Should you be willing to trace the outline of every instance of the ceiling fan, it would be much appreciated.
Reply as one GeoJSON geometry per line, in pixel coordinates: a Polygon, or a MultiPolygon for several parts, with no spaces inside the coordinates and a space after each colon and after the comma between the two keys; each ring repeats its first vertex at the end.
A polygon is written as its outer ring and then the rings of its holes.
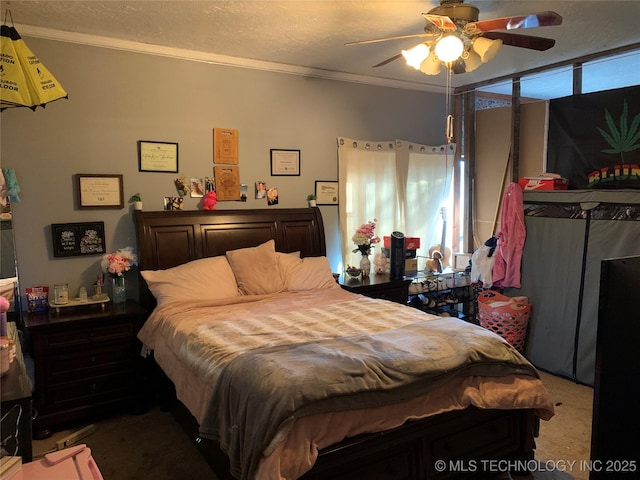
{"type": "Polygon", "coordinates": [[[554,47],[555,39],[513,33],[508,30],[523,29],[561,25],[562,17],[555,12],[550,11],[483,20],[479,20],[479,9],[473,5],[464,3],[464,0],[440,0],[440,5],[422,14],[425,19],[424,33],[406,35],[376,39],[350,42],[345,45],[356,45],[412,38],[425,38],[426,40],[409,50],[405,50],[373,66],[380,67],[404,56],[408,64],[428,75],[438,75],[443,64],[454,73],[470,72],[493,58],[502,45],[544,51],[554,47]]]}

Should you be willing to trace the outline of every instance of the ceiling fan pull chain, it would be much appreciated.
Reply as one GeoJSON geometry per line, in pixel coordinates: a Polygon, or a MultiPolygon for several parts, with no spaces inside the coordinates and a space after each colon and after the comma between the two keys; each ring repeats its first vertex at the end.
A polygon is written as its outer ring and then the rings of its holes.
{"type": "Polygon", "coordinates": [[[454,130],[453,115],[449,114],[447,117],[446,128],[446,135],[448,142],[452,142],[452,141],[454,137],[454,130]]]}

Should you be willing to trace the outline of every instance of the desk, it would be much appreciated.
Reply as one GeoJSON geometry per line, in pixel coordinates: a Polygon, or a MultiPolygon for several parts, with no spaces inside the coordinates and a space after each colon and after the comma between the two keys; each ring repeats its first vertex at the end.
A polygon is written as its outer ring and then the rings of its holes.
{"type": "Polygon", "coordinates": [[[16,356],[7,373],[0,378],[0,390],[1,404],[0,409],[2,416],[2,438],[9,437],[5,448],[9,447],[9,454],[21,456],[24,462],[29,462],[32,458],[32,388],[25,364],[15,322],[8,322],[7,335],[14,340],[16,345],[16,356]],[[16,432],[9,436],[8,432],[16,432]]]}

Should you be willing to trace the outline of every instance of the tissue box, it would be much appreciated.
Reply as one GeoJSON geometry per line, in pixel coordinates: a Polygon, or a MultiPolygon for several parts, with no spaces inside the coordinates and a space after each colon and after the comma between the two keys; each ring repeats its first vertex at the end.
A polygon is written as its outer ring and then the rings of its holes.
{"type": "MultiPolygon", "coordinates": [[[[405,237],[405,250],[417,250],[420,246],[420,237],[405,237]]],[[[391,247],[391,236],[383,236],[383,247],[387,249],[391,247]]]]}
{"type": "Polygon", "coordinates": [[[519,184],[523,190],[567,190],[568,186],[568,180],[564,178],[535,177],[534,177],[525,177],[519,179],[519,184]]]}

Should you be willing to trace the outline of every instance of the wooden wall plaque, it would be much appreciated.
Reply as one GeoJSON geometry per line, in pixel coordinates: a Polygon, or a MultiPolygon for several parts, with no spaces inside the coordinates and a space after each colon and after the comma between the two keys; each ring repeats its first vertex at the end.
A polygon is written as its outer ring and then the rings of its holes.
{"type": "Polygon", "coordinates": [[[240,200],[240,191],[239,168],[238,166],[214,166],[215,185],[217,198],[218,201],[231,200],[240,200]]]}
{"type": "Polygon", "coordinates": [[[213,128],[213,139],[214,163],[227,164],[238,164],[238,130],[234,129],[220,128],[213,128]]]}

